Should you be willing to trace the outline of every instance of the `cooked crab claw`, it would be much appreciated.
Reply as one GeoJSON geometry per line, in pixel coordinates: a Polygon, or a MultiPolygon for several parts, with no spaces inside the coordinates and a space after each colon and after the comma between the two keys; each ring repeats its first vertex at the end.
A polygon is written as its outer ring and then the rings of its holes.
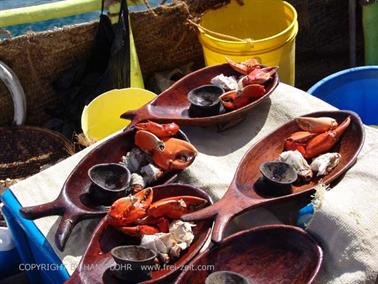
{"type": "Polygon", "coordinates": [[[338,125],[337,121],[335,119],[328,117],[320,117],[316,118],[310,117],[301,117],[295,119],[297,124],[303,131],[307,131],[317,133],[321,133],[330,130],[335,129],[338,125]]]}
{"type": "Polygon", "coordinates": [[[146,217],[146,211],[149,207],[152,202],[153,196],[153,192],[152,188],[146,188],[133,195],[131,195],[119,199],[114,202],[108,212],[107,216],[109,224],[118,227],[122,227],[134,222],[139,219],[146,217]]]}
{"type": "Polygon", "coordinates": [[[347,117],[339,126],[332,130],[327,131],[318,135],[308,142],[306,146],[304,157],[307,158],[312,158],[324,153],[328,151],[338,142],[340,138],[348,127],[351,121],[351,117],[347,117]]]}
{"type": "Polygon", "coordinates": [[[265,94],[265,90],[264,86],[257,84],[253,84],[248,86],[247,86],[240,91],[241,90],[232,90],[220,96],[221,101],[223,105],[226,109],[233,110],[241,108],[256,100],[260,98],[265,94]]]}
{"type": "Polygon", "coordinates": [[[297,150],[303,155],[305,155],[305,149],[308,142],[317,135],[316,133],[312,133],[305,131],[299,131],[292,134],[287,138],[285,139],[284,148],[286,150],[293,150],[293,151],[297,150]]]}
{"type": "Polygon", "coordinates": [[[164,138],[173,136],[177,134],[179,130],[179,126],[175,123],[174,122],[165,124],[160,124],[150,121],[146,121],[148,122],[139,123],[135,125],[135,128],[139,130],[144,130],[152,133],[158,137],[159,138],[164,138]]]}
{"type": "Polygon", "coordinates": [[[189,166],[194,160],[198,152],[194,146],[188,142],[180,139],[173,138],[169,138],[164,141],[164,147],[163,151],[154,151],[152,155],[153,160],[156,166],[157,166],[164,170],[182,170],[189,166]]]}
{"type": "Polygon", "coordinates": [[[220,99],[223,105],[226,109],[233,110],[240,108],[248,104],[248,98],[242,96],[242,91],[238,90],[232,90],[228,92],[227,92],[220,96],[220,99]]]}
{"type": "Polygon", "coordinates": [[[152,226],[146,225],[135,225],[137,226],[117,227],[117,230],[122,232],[123,233],[128,235],[137,237],[141,237],[145,235],[153,235],[160,232],[158,229],[152,226]]]}
{"type": "Polygon", "coordinates": [[[144,218],[138,221],[137,222],[138,225],[153,225],[159,229],[159,232],[167,233],[169,230],[170,221],[167,218],[163,217],[155,218],[149,215],[144,218]]]}
{"type": "Polygon", "coordinates": [[[243,95],[247,96],[251,102],[256,100],[262,97],[266,92],[265,88],[263,85],[259,84],[251,84],[243,88],[243,95]]]}
{"type": "Polygon", "coordinates": [[[179,219],[183,215],[202,208],[207,204],[207,200],[199,197],[191,196],[178,196],[172,197],[162,199],[152,204],[151,205],[148,210],[148,215],[156,218],[161,217],[167,217],[173,219],[179,219]]]}
{"type": "Polygon", "coordinates": [[[138,130],[135,135],[135,145],[145,152],[150,153],[156,151],[163,151],[165,147],[165,145],[163,141],[159,139],[156,135],[150,132],[143,130],[138,130]]]}
{"type": "Polygon", "coordinates": [[[278,67],[265,67],[263,68],[257,67],[249,73],[244,77],[241,80],[242,82],[242,86],[245,87],[252,84],[264,84],[271,79],[278,69],[278,67]]]}
{"type": "Polygon", "coordinates": [[[246,75],[248,74],[256,68],[260,64],[258,60],[253,58],[248,60],[244,62],[240,62],[240,63],[234,61],[226,57],[227,58],[225,58],[228,64],[236,71],[244,75],[246,75]]]}

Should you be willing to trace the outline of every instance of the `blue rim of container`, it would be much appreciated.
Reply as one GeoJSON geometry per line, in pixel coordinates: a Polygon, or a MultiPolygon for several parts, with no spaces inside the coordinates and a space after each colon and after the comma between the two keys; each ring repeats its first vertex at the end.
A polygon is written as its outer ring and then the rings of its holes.
{"type": "Polygon", "coordinates": [[[366,70],[377,70],[378,72],[378,66],[376,65],[371,65],[367,66],[363,66],[355,67],[343,70],[332,74],[322,79],[316,83],[310,88],[309,88],[307,92],[312,95],[313,95],[314,91],[329,81],[333,79],[349,73],[365,71],[366,70]]]}

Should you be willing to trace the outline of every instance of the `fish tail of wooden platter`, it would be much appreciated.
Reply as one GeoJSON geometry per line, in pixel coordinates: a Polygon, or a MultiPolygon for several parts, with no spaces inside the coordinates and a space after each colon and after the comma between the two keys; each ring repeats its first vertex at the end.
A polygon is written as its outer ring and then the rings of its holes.
{"type": "Polygon", "coordinates": [[[127,129],[129,129],[133,127],[140,122],[148,120],[152,120],[157,121],[156,119],[157,118],[150,115],[145,111],[144,110],[145,106],[144,106],[139,109],[134,110],[130,110],[122,114],[121,114],[120,118],[127,120],[129,120],[132,122],[128,125],[127,129]]]}
{"type": "Polygon", "coordinates": [[[72,206],[68,206],[62,201],[61,196],[55,200],[47,203],[34,206],[24,207],[20,208],[20,212],[25,219],[33,220],[49,216],[54,215],[62,216],[59,223],[55,236],[55,243],[58,249],[62,251],[64,250],[67,241],[75,225],[83,219],[83,216],[94,218],[98,217],[105,214],[104,212],[88,212],[77,207],[72,206]]]}
{"type": "Polygon", "coordinates": [[[184,221],[197,221],[207,219],[214,219],[214,225],[211,238],[214,243],[218,243],[222,242],[225,230],[227,226],[233,218],[239,215],[248,210],[259,207],[261,203],[268,201],[264,200],[257,200],[249,198],[243,195],[236,189],[230,188],[222,198],[218,201],[212,205],[200,210],[185,215],[180,218],[184,221]]]}
{"type": "Polygon", "coordinates": [[[31,220],[33,220],[52,215],[63,215],[64,213],[64,206],[59,202],[59,198],[55,200],[47,203],[33,206],[24,207],[20,208],[20,212],[24,218],[31,220]]]}

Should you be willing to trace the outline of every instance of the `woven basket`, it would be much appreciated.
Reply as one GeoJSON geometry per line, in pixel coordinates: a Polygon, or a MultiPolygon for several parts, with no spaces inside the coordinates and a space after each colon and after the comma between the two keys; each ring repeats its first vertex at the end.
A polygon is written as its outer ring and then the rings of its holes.
{"type": "Polygon", "coordinates": [[[15,179],[24,178],[39,172],[42,166],[53,164],[62,159],[74,154],[74,146],[61,134],[50,130],[36,127],[23,126],[21,127],[14,127],[0,128],[0,179],[4,179],[8,178],[15,179]]]}

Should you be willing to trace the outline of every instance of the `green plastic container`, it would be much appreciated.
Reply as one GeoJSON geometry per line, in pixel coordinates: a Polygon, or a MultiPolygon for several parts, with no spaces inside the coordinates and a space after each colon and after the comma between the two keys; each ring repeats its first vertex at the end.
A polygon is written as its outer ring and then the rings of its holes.
{"type": "Polygon", "coordinates": [[[363,17],[362,22],[363,20],[363,24],[365,43],[365,65],[378,65],[378,1],[372,1],[375,3],[363,5],[362,9],[363,17]]]}

